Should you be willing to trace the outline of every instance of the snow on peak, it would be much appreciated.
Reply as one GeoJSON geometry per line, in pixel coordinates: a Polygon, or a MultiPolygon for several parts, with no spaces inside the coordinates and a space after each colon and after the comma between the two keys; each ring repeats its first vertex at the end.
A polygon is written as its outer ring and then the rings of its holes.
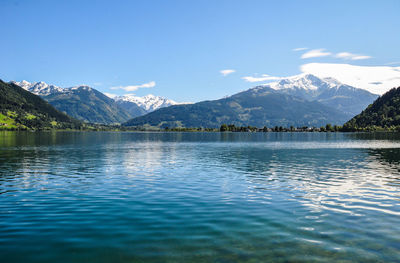
{"type": "Polygon", "coordinates": [[[63,88],[54,85],[50,85],[42,81],[38,82],[32,82],[32,83],[25,80],[23,80],[19,82],[15,81],[10,82],[21,87],[26,90],[31,92],[37,95],[45,96],[54,93],[59,92],[63,92],[63,88]]]}
{"type": "MultiPolygon", "coordinates": [[[[142,97],[136,96],[133,94],[129,94],[122,96],[118,96],[107,93],[103,93],[107,96],[114,99],[116,101],[124,101],[134,103],[138,106],[143,109],[147,112],[151,112],[160,108],[178,104],[189,104],[187,103],[178,103],[172,100],[150,94],[142,97]]],[[[23,88],[28,91],[40,96],[46,96],[55,93],[68,93],[78,91],[91,91],[94,89],[86,85],[82,85],[66,88],[62,88],[54,85],[50,85],[42,81],[38,82],[30,82],[23,80],[18,82],[16,81],[11,81],[11,83],[15,84],[23,88]]]]}
{"type": "Polygon", "coordinates": [[[70,90],[85,90],[90,91],[93,89],[89,86],[85,85],[77,85],[79,86],[74,86],[66,89],[70,90]]]}
{"type": "Polygon", "coordinates": [[[42,81],[38,82],[32,82],[32,83],[25,80],[23,80],[19,82],[15,81],[11,81],[11,83],[15,84],[23,88],[24,89],[33,93],[40,96],[46,96],[55,93],[63,93],[70,92],[76,90],[85,90],[90,91],[93,89],[92,88],[86,85],[80,85],[72,87],[66,88],[62,88],[58,86],[52,85],[50,85],[42,81]]]}
{"type": "Polygon", "coordinates": [[[307,74],[303,73],[298,75],[292,76],[286,78],[282,78],[281,80],[264,85],[276,90],[281,90],[288,89],[297,90],[316,91],[322,88],[333,88],[344,85],[336,80],[332,78],[319,78],[311,74],[307,74]]]}
{"type": "Polygon", "coordinates": [[[122,96],[118,96],[113,99],[116,101],[121,101],[130,102],[134,103],[148,112],[150,112],[160,108],[178,104],[180,104],[176,102],[159,96],[157,96],[150,94],[142,97],[136,96],[133,94],[127,94],[122,96]]]}

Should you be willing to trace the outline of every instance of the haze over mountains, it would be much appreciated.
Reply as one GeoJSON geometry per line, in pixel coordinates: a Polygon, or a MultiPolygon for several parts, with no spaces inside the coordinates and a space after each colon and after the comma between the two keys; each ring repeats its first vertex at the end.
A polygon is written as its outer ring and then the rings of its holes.
{"type": "Polygon", "coordinates": [[[59,110],[77,119],[93,123],[114,124],[123,123],[128,126],[183,127],[217,127],[224,123],[246,126],[319,126],[328,123],[341,125],[359,113],[379,96],[362,89],[343,84],[332,78],[319,78],[310,74],[302,74],[285,78],[278,81],[258,86],[223,99],[180,105],[176,102],[168,99],[152,95],[138,97],[131,94],[111,98],[93,88],[86,86],[80,86],[69,88],[62,88],[42,82],[31,83],[24,81],[13,83],[35,94],[39,95],[59,110]]]}

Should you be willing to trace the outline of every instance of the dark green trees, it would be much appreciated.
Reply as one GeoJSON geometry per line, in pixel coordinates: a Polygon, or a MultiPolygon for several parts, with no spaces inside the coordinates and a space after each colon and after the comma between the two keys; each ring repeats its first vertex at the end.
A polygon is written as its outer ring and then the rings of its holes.
{"type": "Polygon", "coordinates": [[[400,124],[400,87],[392,89],[380,97],[372,104],[367,107],[363,112],[356,116],[346,123],[343,127],[346,131],[355,131],[383,129],[391,129],[395,130],[400,124]]]}

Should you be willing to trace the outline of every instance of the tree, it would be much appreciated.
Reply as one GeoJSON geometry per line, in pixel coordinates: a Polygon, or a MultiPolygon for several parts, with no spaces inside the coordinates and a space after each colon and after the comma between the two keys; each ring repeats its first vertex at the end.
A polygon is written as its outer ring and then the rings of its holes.
{"type": "Polygon", "coordinates": [[[228,126],[226,124],[222,124],[220,128],[220,132],[223,132],[228,131],[228,126]]]}
{"type": "Polygon", "coordinates": [[[326,130],[327,131],[333,131],[333,128],[331,124],[326,124],[326,128],[325,126],[326,130]]]}

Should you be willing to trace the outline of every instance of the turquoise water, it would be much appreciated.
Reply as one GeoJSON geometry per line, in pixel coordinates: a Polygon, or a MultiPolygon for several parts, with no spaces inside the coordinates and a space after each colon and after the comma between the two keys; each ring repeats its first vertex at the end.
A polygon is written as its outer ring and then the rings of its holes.
{"type": "Polygon", "coordinates": [[[40,132],[1,132],[0,137],[0,262],[332,262],[400,262],[400,136],[395,134],[286,133],[174,133],[40,132]]]}

